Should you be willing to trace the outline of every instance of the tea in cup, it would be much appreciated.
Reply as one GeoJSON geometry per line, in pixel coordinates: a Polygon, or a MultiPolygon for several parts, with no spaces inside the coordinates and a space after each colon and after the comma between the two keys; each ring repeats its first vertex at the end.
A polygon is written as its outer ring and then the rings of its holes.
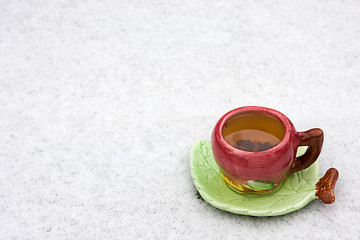
{"type": "Polygon", "coordinates": [[[285,180],[287,176],[295,172],[305,169],[315,162],[321,152],[323,141],[323,131],[318,128],[311,129],[305,132],[297,132],[289,119],[283,114],[275,110],[269,108],[253,106],[238,108],[227,113],[218,121],[213,131],[211,142],[214,157],[228,186],[240,193],[268,193],[274,190],[285,180]],[[300,146],[308,146],[304,155],[296,158],[297,148],[300,146]]]}

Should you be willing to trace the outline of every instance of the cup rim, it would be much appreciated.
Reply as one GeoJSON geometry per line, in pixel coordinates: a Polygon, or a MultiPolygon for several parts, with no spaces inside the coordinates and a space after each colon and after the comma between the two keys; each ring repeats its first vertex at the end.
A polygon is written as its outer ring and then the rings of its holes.
{"type": "Polygon", "coordinates": [[[217,132],[218,138],[219,143],[224,146],[229,150],[237,152],[245,153],[250,154],[262,154],[271,152],[281,148],[289,142],[292,128],[292,124],[288,118],[283,114],[277,110],[265,107],[257,106],[245,106],[243,107],[237,108],[230,111],[223,115],[223,116],[218,122],[216,126],[215,132],[217,132]],[[285,130],[285,134],[280,143],[273,147],[264,151],[257,152],[245,151],[234,147],[227,142],[224,138],[222,132],[223,127],[228,120],[233,117],[237,115],[244,113],[261,113],[269,115],[274,117],[279,120],[282,124],[285,130]]]}

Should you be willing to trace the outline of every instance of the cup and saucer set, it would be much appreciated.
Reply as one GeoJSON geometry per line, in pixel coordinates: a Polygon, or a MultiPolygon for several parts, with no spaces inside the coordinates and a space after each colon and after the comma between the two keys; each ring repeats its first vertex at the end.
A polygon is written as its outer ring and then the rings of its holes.
{"type": "Polygon", "coordinates": [[[194,183],[202,198],[214,207],[237,214],[256,216],[276,216],[286,214],[302,208],[314,199],[319,199],[326,204],[332,204],[335,200],[334,189],[339,173],[335,168],[330,168],[321,179],[319,173],[319,164],[317,160],[322,148],[324,136],[322,129],[316,128],[303,132],[297,132],[289,119],[283,114],[273,109],[255,106],[248,106],[235,109],[227,113],[217,122],[211,137],[211,141],[201,140],[194,145],[191,151],[191,171],[194,183]]]}

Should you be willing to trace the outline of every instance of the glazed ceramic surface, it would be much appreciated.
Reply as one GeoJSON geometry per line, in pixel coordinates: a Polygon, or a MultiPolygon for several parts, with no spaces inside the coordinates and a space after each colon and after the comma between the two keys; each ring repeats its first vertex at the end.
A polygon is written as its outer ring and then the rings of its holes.
{"type": "MultiPolygon", "coordinates": [[[[268,194],[239,194],[228,187],[222,176],[219,168],[214,159],[210,141],[201,140],[193,146],[191,154],[191,171],[195,186],[204,200],[213,206],[220,209],[234,213],[239,214],[257,216],[276,216],[292,212],[303,207],[316,198],[316,188],[315,186],[319,179],[318,167],[318,163],[316,162],[306,169],[301,171],[296,172],[287,177],[285,181],[275,191],[268,194]]],[[[303,155],[306,149],[305,147],[298,147],[297,156],[303,155]]]]}
{"type": "Polygon", "coordinates": [[[274,190],[278,186],[292,173],[305,169],[315,162],[321,151],[323,140],[323,134],[322,130],[317,128],[304,132],[297,132],[289,119],[284,114],[272,109],[261,107],[252,106],[248,107],[244,107],[233,110],[224,115],[217,123],[213,131],[211,142],[212,146],[213,154],[225,181],[234,189],[240,192],[248,192],[267,193],[274,190]],[[283,125],[286,134],[278,145],[265,151],[257,152],[253,152],[245,151],[235,148],[225,141],[222,132],[228,120],[243,113],[260,113],[269,115],[280,120],[283,125]],[[299,146],[309,146],[305,154],[300,157],[296,157],[296,153],[299,146]]]}

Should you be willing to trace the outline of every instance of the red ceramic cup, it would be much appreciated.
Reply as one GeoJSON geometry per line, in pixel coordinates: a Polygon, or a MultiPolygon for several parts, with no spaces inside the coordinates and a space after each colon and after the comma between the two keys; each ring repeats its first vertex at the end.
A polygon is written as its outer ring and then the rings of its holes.
{"type": "Polygon", "coordinates": [[[282,183],[289,174],[305,169],[315,162],[321,151],[323,140],[323,131],[318,128],[313,129],[303,132],[297,132],[289,119],[283,114],[275,110],[269,108],[254,106],[248,106],[235,109],[225,114],[217,123],[213,131],[212,138],[212,148],[214,157],[222,173],[223,178],[231,188],[241,193],[267,193],[273,190],[282,183]],[[230,129],[236,132],[239,128],[256,129],[270,132],[274,131],[278,134],[280,142],[276,145],[267,150],[255,152],[238,149],[225,140],[224,133],[230,129]],[[308,146],[305,154],[296,158],[296,153],[299,146],[308,146]],[[254,115],[258,116],[255,120],[247,119],[249,115],[254,115]],[[243,122],[238,126],[235,123],[241,118],[243,122]]]}

